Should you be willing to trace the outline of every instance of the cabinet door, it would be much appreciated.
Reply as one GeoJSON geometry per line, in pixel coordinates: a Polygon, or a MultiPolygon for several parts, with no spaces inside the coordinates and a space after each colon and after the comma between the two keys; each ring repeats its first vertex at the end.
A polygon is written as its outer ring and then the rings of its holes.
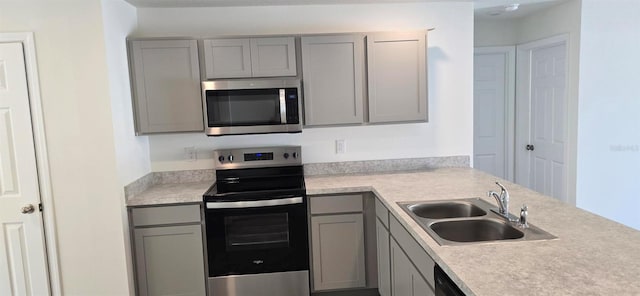
{"type": "Polygon", "coordinates": [[[368,90],[369,102],[369,121],[373,123],[382,122],[417,121],[427,121],[427,83],[426,60],[426,32],[421,33],[380,33],[368,35],[367,41],[368,90]]]}
{"type": "Polygon", "coordinates": [[[140,296],[169,295],[187,295],[200,296],[205,295],[205,275],[201,225],[187,225],[183,226],[144,228],[134,229],[135,243],[136,266],[138,279],[138,290],[140,296]]]}
{"type": "Polygon", "coordinates": [[[131,41],[131,60],[133,81],[136,123],[136,132],[139,134],[171,132],[204,131],[204,125],[201,95],[197,44],[196,40],[145,40],[145,41],[131,41]]]}
{"type": "Polygon", "coordinates": [[[390,246],[391,267],[392,273],[391,288],[393,296],[432,296],[436,294],[423,277],[418,271],[407,256],[395,241],[391,239],[390,246]]]}
{"type": "Polygon", "coordinates": [[[364,38],[360,35],[342,35],[338,36],[325,36],[303,37],[301,41],[304,83],[305,125],[353,124],[363,122],[363,85],[364,38]]]}
{"type": "Polygon", "coordinates": [[[311,217],[313,272],[314,287],[316,291],[335,289],[366,287],[365,252],[363,214],[342,214],[340,215],[316,216],[311,217]]]}
{"type": "Polygon", "coordinates": [[[377,251],[378,273],[378,282],[379,294],[382,296],[391,296],[391,277],[390,254],[390,242],[389,231],[385,228],[383,224],[380,220],[376,219],[376,225],[377,251]]]}
{"type": "Polygon", "coordinates": [[[296,67],[295,42],[293,37],[284,37],[282,38],[254,38],[250,39],[251,53],[252,77],[258,77],[289,76],[296,76],[296,67]]]}
{"type": "Polygon", "coordinates": [[[205,70],[207,79],[226,78],[239,78],[252,76],[251,63],[251,50],[250,39],[212,39],[203,41],[205,65],[205,70]]]}

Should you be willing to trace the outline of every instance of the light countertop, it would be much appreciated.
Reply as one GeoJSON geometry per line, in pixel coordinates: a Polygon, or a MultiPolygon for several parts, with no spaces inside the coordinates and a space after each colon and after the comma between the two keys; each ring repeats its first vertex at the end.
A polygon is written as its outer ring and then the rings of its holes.
{"type": "Polygon", "coordinates": [[[203,200],[203,195],[215,181],[211,181],[191,182],[187,183],[167,184],[159,184],[151,186],[150,188],[139,194],[132,197],[127,200],[127,206],[131,207],[138,206],[146,206],[185,203],[201,203],[203,200]]]}
{"type": "MultiPolygon", "coordinates": [[[[510,192],[510,211],[515,214],[524,202],[529,206],[529,222],[558,237],[547,241],[508,241],[452,246],[440,246],[407,214],[395,203],[403,201],[420,201],[458,199],[480,197],[491,203],[496,201],[486,197],[486,191],[497,190],[495,177],[470,168],[448,168],[429,171],[362,175],[337,175],[305,177],[308,195],[373,191],[390,211],[424,249],[468,295],[640,295],[640,232],[599,216],[579,209],[504,180],[500,180],[510,192]]],[[[203,193],[212,185],[212,181],[190,183],[155,185],[144,192],[129,199],[127,206],[137,206],[201,202],[203,193]]]]}
{"type": "Polygon", "coordinates": [[[454,246],[440,246],[407,214],[395,203],[402,201],[426,201],[480,197],[493,204],[496,200],[485,197],[488,190],[498,190],[494,183],[497,178],[473,169],[439,169],[428,172],[397,173],[369,175],[306,177],[307,194],[322,194],[373,191],[425,250],[468,295],[640,295],[640,232],[625,226],[506,181],[500,180],[510,192],[510,212],[515,213],[524,202],[529,206],[529,222],[558,237],[554,240],[497,242],[454,246]]]}

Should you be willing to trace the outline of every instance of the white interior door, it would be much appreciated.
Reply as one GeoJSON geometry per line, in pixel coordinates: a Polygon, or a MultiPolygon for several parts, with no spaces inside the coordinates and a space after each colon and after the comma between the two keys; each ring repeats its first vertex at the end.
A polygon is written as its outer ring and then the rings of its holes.
{"type": "Polygon", "coordinates": [[[566,77],[567,61],[566,41],[556,42],[550,42],[546,44],[542,41],[526,46],[524,50],[518,51],[524,55],[522,60],[526,71],[522,77],[527,85],[523,90],[523,106],[522,115],[529,120],[522,125],[528,130],[522,132],[528,135],[519,144],[520,153],[518,170],[522,174],[517,178],[518,182],[534,190],[567,202],[567,167],[566,163],[567,121],[566,77]]]}
{"type": "Polygon", "coordinates": [[[18,43],[0,43],[0,241],[0,295],[50,295],[44,239],[42,214],[39,210],[40,196],[29,104],[26,72],[22,44],[18,43]],[[28,210],[29,205],[33,206],[33,211],[28,210]]]}
{"type": "Polygon", "coordinates": [[[513,116],[514,86],[515,82],[514,71],[514,47],[501,47],[499,48],[477,48],[474,57],[474,168],[484,171],[501,178],[511,180],[513,179],[513,116]]]}

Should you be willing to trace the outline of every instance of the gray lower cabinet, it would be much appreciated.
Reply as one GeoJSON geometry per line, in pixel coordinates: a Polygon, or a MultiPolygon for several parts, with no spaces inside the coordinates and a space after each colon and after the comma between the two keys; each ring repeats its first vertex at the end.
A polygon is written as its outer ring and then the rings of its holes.
{"type": "Polygon", "coordinates": [[[200,84],[199,64],[197,42],[196,40],[135,40],[129,41],[130,68],[133,94],[136,132],[138,134],[203,131],[204,124],[200,84]]]}
{"type": "Polygon", "coordinates": [[[304,84],[305,126],[322,125],[356,124],[363,123],[364,71],[364,35],[358,34],[348,35],[310,36],[301,38],[302,72],[303,70],[304,84]]]}
{"type": "Polygon", "coordinates": [[[427,283],[427,282],[414,266],[409,258],[395,241],[391,239],[390,246],[391,272],[392,276],[391,285],[392,295],[397,296],[430,296],[435,295],[432,288],[427,283]]]}
{"type": "Polygon", "coordinates": [[[210,39],[203,40],[203,48],[206,79],[231,78],[262,77],[291,76],[296,76],[297,70],[296,66],[295,37],[267,37],[263,38],[210,39]]]}
{"type": "Polygon", "coordinates": [[[395,217],[391,216],[386,208],[380,201],[376,200],[376,215],[378,262],[378,280],[379,292],[381,296],[431,296],[435,295],[434,288],[434,277],[433,273],[434,263],[430,256],[424,252],[424,251],[405,229],[400,224],[395,217]]]}
{"type": "Polygon", "coordinates": [[[367,35],[368,100],[369,108],[369,122],[374,123],[410,121],[427,121],[427,88],[426,53],[426,32],[396,32],[392,33],[375,33],[367,35]]]}
{"type": "Polygon", "coordinates": [[[321,291],[360,288],[367,288],[367,275],[365,255],[365,230],[363,208],[363,196],[359,194],[351,194],[349,195],[339,195],[310,197],[311,250],[312,257],[313,291],[321,291]]]}
{"type": "Polygon", "coordinates": [[[143,296],[177,295],[190,296],[206,296],[205,272],[202,230],[199,205],[135,208],[131,209],[131,216],[133,243],[134,247],[137,290],[138,295],[143,296]]]}
{"type": "Polygon", "coordinates": [[[352,288],[362,288],[366,287],[365,251],[363,214],[348,214],[317,216],[311,218],[314,287],[316,291],[352,288]]]}
{"type": "Polygon", "coordinates": [[[384,225],[380,220],[376,220],[377,242],[378,282],[379,294],[382,296],[391,296],[391,270],[390,247],[390,237],[389,232],[384,225]]]}

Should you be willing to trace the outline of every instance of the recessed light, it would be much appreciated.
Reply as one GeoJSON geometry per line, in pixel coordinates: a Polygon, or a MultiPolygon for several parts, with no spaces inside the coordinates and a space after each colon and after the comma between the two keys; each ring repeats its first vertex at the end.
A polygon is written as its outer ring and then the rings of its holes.
{"type": "Polygon", "coordinates": [[[507,12],[512,12],[518,10],[520,4],[516,3],[513,4],[509,5],[508,5],[504,7],[504,11],[507,12]]]}

